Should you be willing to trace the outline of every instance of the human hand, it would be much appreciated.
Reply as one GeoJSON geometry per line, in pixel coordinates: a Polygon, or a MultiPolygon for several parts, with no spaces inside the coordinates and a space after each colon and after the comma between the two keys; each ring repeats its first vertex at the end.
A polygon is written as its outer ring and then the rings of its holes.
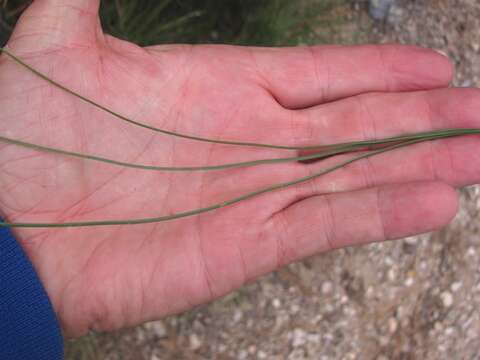
{"type": "MultiPolygon", "coordinates": [[[[36,0],[21,18],[8,45],[11,52],[64,85],[124,115],[166,129],[212,138],[293,145],[326,144],[451,127],[479,127],[480,94],[474,89],[445,89],[452,79],[452,67],[448,60],[432,51],[402,46],[325,47],[270,49],[223,46],[157,46],[144,49],[103,34],[97,16],[98,0],[36,0]]],[[[479,139],[473,136],[420,144],[354,163],[342,169],[302,185],[263,195],[207,214],[165,223],[133,226],[51,229],[17,229],[13,230],[35,266],[52,301],[67,336],[77,336],[92,330],[111,330],[179,312],[222,295],[267,272],[300,258],[345,246],[392,239],[436,229],[448,223],[457,209],[456,187],[480,181],[479,139]]],[[[42,153],[9,145],[0,145],[0,209],[9,221],[55,222],[147,217],[188,210],[215,203],[268,185],[298,178],[340,160],[344,155],[313,164],[290,163],[204,173],[160,173],[121,168],[42,153]]],[[[40,144],[132,162],[162,165],[211,165],[252,159],[285,156],[285,151],[215,145],[168,137],[126,124],[59,90],[2,56],[0,60],[0,134],[40,144]]]]}

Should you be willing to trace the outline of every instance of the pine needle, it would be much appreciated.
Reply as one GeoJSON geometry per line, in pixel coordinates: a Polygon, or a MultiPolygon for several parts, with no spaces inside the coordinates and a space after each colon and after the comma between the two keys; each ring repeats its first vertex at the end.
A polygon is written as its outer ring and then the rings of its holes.
{"type": "Polygon", "coordinates": [[[304,177],[291,181],[277,184],[257,190],[223,202],[204,207],[170,215],[146,218],[119,220],[87,221],[58,223],[7,223],[9,222],[0,223],[0,227],[31,228],[55,228],[78,227],[104,226],[121,225],[131,225],[163,222],[197,215],[232,205],[272,191],[283,189],[314,179],[346,166],[354,162],[364,159],[403,147],[435,139],[434,137],[424,137],[424,138],[407,141],[362,154],[341,162],[336,165],[304,177]]]}

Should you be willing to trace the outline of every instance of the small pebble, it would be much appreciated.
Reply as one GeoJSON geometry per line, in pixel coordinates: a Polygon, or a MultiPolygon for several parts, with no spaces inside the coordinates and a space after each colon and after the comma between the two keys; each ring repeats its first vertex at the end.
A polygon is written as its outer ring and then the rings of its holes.
{"type": "Polygon", "coordinates": [[[292,336],[292,345],[294,348],[302,346],[306,343],[307,335],[307,334],[303,329],[297,328],[295,329],[294,330],[292,336]]]}
{"type": "Polygon", "coordinates": [[[150,331],[156,336],[159,338],[163,338],[167,336],[167,330],[163,322],[161,321],[154,321],[145,324],[145,328],[150,331]]]}
{"type": "Polygon", "coordinates": [[[366,291],[365,296],[368,298],[372,298],[374,295],[374,288],[371,286],[369,286],[366,291]]]}
{"type": "Polygon", "coordinates": [[[243,314],[241,310],[237,309],[234,311],[233,322],[236,323],[237,323],[243,318],[243,314]]]}
{"type": "Polygon", "coordinates": [[[320,344],[321,342],[321,335],[319,334],[309,334],[307,337],[307,341],[310,343],[316,344],[320,344]]]}
{"type": "Polygon", "coordinates": [[[387,273],[387,276],[388,280],[392,282],[395,281],[396,277],[396,272],[394,268],[390,268],[387,273]]]}
{"type": "Polygon", "coordinates": [[[389,343],[389,337],[385,336],[379,336],[378,339],[379,344],[383,347],[386,347],[389,343]]]}
{"type": "Polygon", "coordinates": [[[462,282],[458,281],[459,282],[455,282],[451,284],[451,288],[452,292],[456,293],[458,291],[462,288],[463,285],[462,282]]]}
{"type": "Polygon", "coordinates": [[[327,282],[323,282],[321,289],[322,294],[327,295],[332,293],[333,289],[333,284],[329,281],[325,281],[327,282]]]}
{"type": "Polygon", "coordinates": [[[418,237],[410,236],[412,237],[409,237],[405,238],[405,242],[410,245],[416,245],[418,242],[418,237]]]}
{"type": "Polygon", "coordinates": [[[453,303],[453,296],[450,292],[446,291],[445,290],[440,296],[444,307],[447,308],[451,307],[453,303]]]}
{"type": "Polygon", "coordinates": [[[474,256],[476,255],[476,251],[474,247],[469,247],[467,251],[467,255],[470,256],[474,256]]]}
{"type": "Polygon", "coordinates": [[[394,4],[393,4],[389,10],[389,12],[387,18],[387,23],[393,26],[395,26],[399,25],[404,21],[405,17],[406,14],[404,9],[398,5],[394,4]]]}
{"type": "Polygon", "coordinates": [[[199,349],[202,347],[203,343],[199,336],[195,334],[190,334],[189,338],[190,348],[190,349],[194,351],[199,349]]]}
{"type": "Polygon", "coordinates": [[[398,321],[394,318],[393,317],[388,320],[389,333],[390,332],[392,334],[396,332],[398,328],[398,321]]]}
{"type": "Polygon", "coordinates": [[[443,331],[444,327],[442,323],[438,321],[434,323],[434,329],[438,332],[439,332],[443,331]]]}
{"type": "Polygon", "coordinates": [[[294,314],[298,313],[300,310],[300,306],[296,304],[292,304],[290,308],[291,313],[294,314]]]}
{"type": "Polygon", "coordinates": [[[277,298],[275,298],[274,300],[273,298],[272,305],[275,309],[279,309],[281,306],[281,301],[277,298]]]}
{"type": "Polygon", "coordinates": [[[455,328],[450,326],[451,327],[446,328],[445,330],[445,334],[448,336],[450,336],[454,334],[455,332],[455,328]]]}
{"type": "Polygon", "coordinates": [[[239,360],[243,360],[247,359],[248,355],[248,352],[245,350],[243,349],[238,353],[237,357],[239,360]]]}
{"type": "Polygon", "coordinates": [[[257,352],[257,358],[260,359],[267,359],[268,355],[263,351],[261,350],[257,352]]]}

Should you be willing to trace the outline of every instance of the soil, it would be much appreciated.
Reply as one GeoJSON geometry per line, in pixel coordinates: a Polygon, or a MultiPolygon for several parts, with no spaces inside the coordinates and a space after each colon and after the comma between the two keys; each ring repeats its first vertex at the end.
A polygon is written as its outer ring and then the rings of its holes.
{"type": "MultiPolygon", "coordinates": [[[[427,360],[450,359],[480,359],[480,221],[480,187],[476,186],[461,190],[461,206],[458,216],[447,228],[434,233],[392,242],[345,249],[312,258],[292,265],[257,281],[222,299],[184,314],[109,335],[98,335],[88,341],[93,348],[91,358],[106,359],[164,360],[171,359],[286,359],[291,360],[312,359],[422,359],[427,360]]],[[[396,42],[417,44],[437,49],[449,55],[457,67],[455,86],[480,86],[480,0],[409,0],[397,1],[384,23],[373,23],[368,17],[363,0],[339,11],[348,12],[349,21],[337,35],[339,42],[396,42]]],[[[68,349],[72,354],[78,342],[68,349]]]]}

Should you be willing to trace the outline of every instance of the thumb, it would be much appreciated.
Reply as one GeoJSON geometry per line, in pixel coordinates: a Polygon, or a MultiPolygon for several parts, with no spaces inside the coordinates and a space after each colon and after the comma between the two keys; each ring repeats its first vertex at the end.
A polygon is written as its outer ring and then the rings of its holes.
{"type": "Polygon", "coordinates": [[[86,46],[90,46],[96,43],[103,35],[98,15],[98,12],[100,0],[35,0],[25,11],[20,18],[7,45],[16,52],[33,52],[57,49],[68,47],[86,46]]]}

